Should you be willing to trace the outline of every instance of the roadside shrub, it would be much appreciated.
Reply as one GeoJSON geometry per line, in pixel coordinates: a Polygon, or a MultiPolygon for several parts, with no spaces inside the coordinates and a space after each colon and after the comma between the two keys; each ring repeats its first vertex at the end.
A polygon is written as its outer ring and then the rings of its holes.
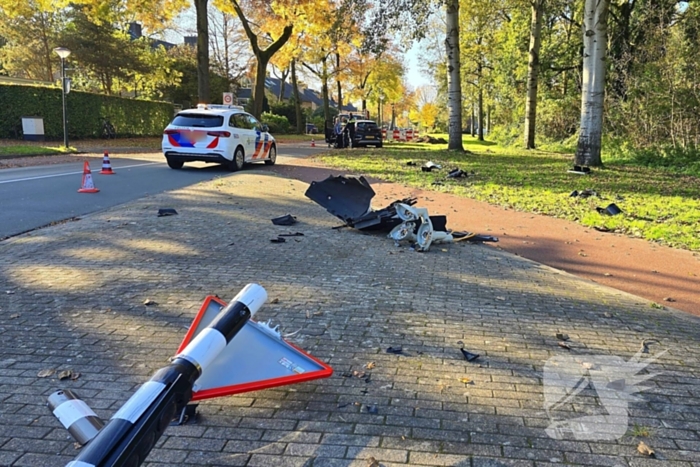
{"type": "Polygon", "coordinates": [[[290,128],[290,124],[288,119],[284,116],[274,114],[265,112],[261,117],[261,121],[269,126],[270,133],[275,134],[285,134],[289,133],[290,128]]]}
{"type": "MultiPolygon", "coordinates": [[[[122,98],[77,91],[71,91],[67,97],[68,130],[70,139],[101,137],[102,131],[102,122],[100,117],[107,117],[116,129],[118,137],[148,136],[159,136],[172,118],[174,113],[173,105],[169,103],[122,98]]],[[[17,137],[23,116],[38,116],[43,118],[46,139],[60,140],[63,136],[62,97],[60,88],[6,84],[1,84],[0,92],[0,138],[17,137]]]]}

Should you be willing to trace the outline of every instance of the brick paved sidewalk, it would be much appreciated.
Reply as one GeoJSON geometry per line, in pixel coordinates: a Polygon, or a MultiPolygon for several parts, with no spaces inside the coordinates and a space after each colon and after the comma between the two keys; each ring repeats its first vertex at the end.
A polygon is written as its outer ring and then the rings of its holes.
{"type": "MultiPolygon", "coordinates": [[[[336,373],[329,379],[201,403],[198,424],[169,429],[149,459],[151,467],[182,465],[243,466],[367,467],[372,457],[385,466],[552,466],[556,465],[629,466],[700,466],[699,319],[650,307],[648,302],[494,249],[468,244],[443,245],[423,254],[395,247],[386,239],[349,230],[330,230],[339,222],[303,196],[306,184],[251,170],[154,197],[0,243],[0,466],[62,466],[76,454],[73,442],[46,408],[46,396],[60,387],[73,389],[106,419],[173,354],[205,295],[216,294],[229,300],[247,282],[259,282],[278,303],[264,306],[258,318],[281,323],[293,342],[333,366],[336,373]],[[551,422],[544,409],[543,368],[549,357],[574,354],[584,361],[600,354],[631,358],[646,337],[660,340],[650,351],[670,350],[649,368],[655,374],[641,400],[630,404],[629,432],[619,441],[554,440],[545,431],[551,422]],[[73,369],[81,374],[75,382],[36,377],[41,369],[73,369]],[[289,228],[274,226],[268,219],[290,212],[301,222],[289,228]],[[277,233],[292,230],[306,234],[280,245],[268,242],[277,233]],[[645,458],[635,450],[640,438],[655,449],[661,461],[645,458]],[[470,364],[461,357],[458,340],[483,357],[470,364]],[[556,332],[570,334],[571,352],[557,346],[556,332]],[[354,370],[371,372],[370,382],[341,375],[354,370]],[[176,207],[179,216],[156,218],[157,208],[176,207]],[[387,354],[386,347],[403,345],[404,355],[387,354]],[[362,370],[367,362],[377,363],[373,370],[362,370]],[[376,406],[377,414],[367,413],[367,406],[376,406]],[[146,298],[158,305],[144,306],[146,298]]],[[[564,418],[602,412],[599,399],[589,389],[555,413],[564,418]]]]}

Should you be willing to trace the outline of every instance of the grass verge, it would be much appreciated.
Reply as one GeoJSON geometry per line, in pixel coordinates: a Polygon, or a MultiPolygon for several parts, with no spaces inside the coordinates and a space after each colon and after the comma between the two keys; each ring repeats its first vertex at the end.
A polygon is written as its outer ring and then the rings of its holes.
{"type": "Polygon", "coordinates": [[[70,147],[66,149],[64,146],[54,146],[27,145],[21,144],[23,145],[0,145],[0,157],[4,156],[8,157],[15,156],[40,155],[48,155],[63,154],[75,152],[75,148],[70,147]]]}
{"type": "Polygon", "coordinates": [[[680,248],[700,251],[700,178],[667,170],[636,166],[613,161],[585,176],[566,173],[572,164],[572,156],[560,153],[503,148],[491,142],[480,142],[469,136],[464,136],[464,148],[471,152],[460,154],[445,150],[447,145],[409,144],[388,144],[382,149],[340,151],[318,157],[325,164],[351,172],[424,189],[444,192],[518,210],[563,218],[605,231],[623,233],[680,248]],[[614,216],[601,215],[596,210],[597,206],[603,208],[614,202],[624,213],[614,216]],[[458,167],[471,174],[466,178],[446,179],[447,170],[458,167]],[[429,160],[442,165],[442,170],[423,173],[419,167],[429,160]],[[598,195],[585,198],[569,196],[575,190],[582,191],[586,189],[595,191],[598,195]],[[406,165],[411,160],[418,166],[406,165]]]}

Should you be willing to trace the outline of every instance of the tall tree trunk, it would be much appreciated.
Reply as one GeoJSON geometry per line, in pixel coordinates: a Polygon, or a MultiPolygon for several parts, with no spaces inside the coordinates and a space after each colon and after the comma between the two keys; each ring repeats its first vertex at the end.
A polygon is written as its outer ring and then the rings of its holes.
{"type": "Polygon", "coordinates": [[[342,85],[340,79],[339,73],[340,65],[340,54],[336,51],[336,74],[337,88],[338,104],[338,108],[339,112],[342,111],[343,106],[342,85]]]}
{"type": "MultiPolygon", "coordinates": [[[[483,88],[480,88],[478,98],[478,141],[484,141],[484,135],[483,131],[484,123],[484,109],[483,88]]],[[[479,67],[481,70],[481,65],[479,67]]],[[[481,71],[478,72],[481,74],[481,71]]]]}
{"type": "Polygon", "coordinates": [[[198,89],[198,99],[200,103],[210,103],[209,65],[209,41],[208,18],[208,13],[207,8],[208,0],[194,0],[196,11],[197,49],[197,67],[198,89]]]}
{"type": "Polygon", "coordinates": [[[297,76],[296,71],[296,61],[294,58],[291,62],[292,91],[294,96],[295,105],[295,109],[297,124],[297,134],[301,134],[305,133],[305,122],[302,121],[302,112],[301,101],[298,86],[297,76]]]}
{"type": "Polygon", "coordinates": [[[605,81],[607,41],[607,20],[609,5],[609,0],[586,0],[584,15],[584,45],[583,68],[582,99],[580,131],[574,164],[582,166],[602,166],[601,149],[605,81]]]}
{"type": "Polygon", "coordinates": [[[537,103],[538,82],[539,62],[539,56],[541,45],[541,35],[542,21],[544,6],[544,0],[531,0],[531,15],[530,38],[528,68],[527,87],[527,95],[525,113],[525,134],[524,136],[526,149],[535,149],[537,103]]]}
{"type": "Polygon", "coordinates": [[[462,143],[462,137],[461,132],[462,128],[461,101],[462,93],[461,89],[460,66],[459,27],[459,0],[447,0],[446,9],[446,17],[447,35],[445,41],[446,50],[448,61],[448,72],[447,76],[448,84],[448,111],[449,131],[448,150],[464,151],[462,143]]]}
{"type": "Polygon", "coordinates": [[[329,90],[328,89],[328,75],[327,56],[322,57],[322,74],[321,78],[322,84],[322,94],[324,110],[324,118],[326,122],[332,120],[330,114],[329,90]]]}
{"type": "Polygon", "coordinates": [[[476,117],[475,116],[475,107],[474,103],[471,104],[471,108],[470,125],[469,123],[470,129],[470,134],[473,138],[474,137],[476,136],[475,121],[476,117]]]}

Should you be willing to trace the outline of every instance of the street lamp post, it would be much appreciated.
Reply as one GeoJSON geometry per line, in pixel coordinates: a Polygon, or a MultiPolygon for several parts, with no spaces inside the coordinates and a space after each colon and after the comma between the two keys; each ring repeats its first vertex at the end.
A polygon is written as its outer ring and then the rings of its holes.
{"type": "Polygon", "coordinates": [[[63,128],[64,138],[64,147],[68,148],[68,144],[67,117],[67,111],[66,100],[67,94],[66,83],[66,76],[65,59],[72,53],[69,49],[62,47],[58,47],[53,50],[61,59],[61,73],[62,95],[63,128]]]}

